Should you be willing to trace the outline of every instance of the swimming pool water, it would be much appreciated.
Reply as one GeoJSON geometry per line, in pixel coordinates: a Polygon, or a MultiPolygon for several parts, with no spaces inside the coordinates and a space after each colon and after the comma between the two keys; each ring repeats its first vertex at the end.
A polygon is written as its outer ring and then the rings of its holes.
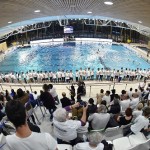
{"type": "Polygon", "coordinates": [[[79,43],[72,42],[70,43],[61,43],[53,44],[55,43],[34,45],[32,47],[28,48],[18,48],[13,51],[9,52],[5,57],[5,59],[1,62],[0,63],[0,71],[3,72],[14,71],[16,72],[23,71],[25,72],[30,70],[45,71],[57,71],[58,69],[65,70],[71,70],[75,71],[76,69],[80,69],[81,66],[83,68],[81,69],[89,68],[94,69],[96,72],[97,68],[102,68],[107,67],[113,69],[121,69],[121,67],[134,69],[139,68],[146,69],[150,68],[150,64],[140,57],[134,52],[120,45],[104,45],[97,43],[85,43],[77,42],[79,43]]]}

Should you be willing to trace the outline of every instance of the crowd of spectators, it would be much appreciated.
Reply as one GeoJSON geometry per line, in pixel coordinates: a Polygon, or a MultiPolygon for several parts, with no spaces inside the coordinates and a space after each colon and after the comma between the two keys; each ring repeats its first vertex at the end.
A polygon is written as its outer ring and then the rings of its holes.
{"type": "Polygon", "coordinates": [[[101,88],[99,93],[96,94],[96,99],[90,98],[88,102],[84,101],[84,97],[81,97],[80,92],[76,95],[75,89],[72,87],[67,89],[70,91],[71,98],[67,97],[65,92],[62,93],[62,97],[60,100],[55,89],[52,84],[44,84],[39,96],[35,90],[33,93],[19,89],[15,92],[12,88],[10,94],[8,90],[0,93],[0,121],[3,117],[7,116],[8,120],[13,123],[16,133],[12,135],[6,135],[6,146],[10,149],[18,150],[35,149],[39,150],[44,149],[52,149],[57,150],[57,144],[69,144],[75,147],[76,150],[94,149],[103,150],[107,148],[112,150],[112,145],[108,143],[104,139],[102,133],[96,132],[90,132],[93,130],[97,130],[110,128],[119,126],[119,127],[131,124],[123,132],[124,136],[141,132],[146,136],[148,135],[150,130],[149,126],[150,108],[150,84],[146,85],[145,81],[139,85],[136,89],[131,88],[129,91],[124,90],[123,89],[121,93],[117,93],[115,89],[105,91],[101,88]],[[33,108],[37,105],[45,107],[49,111],[50,115],[50,119],[54,133],[55,139],[48,133],[35,133],[40,132],[40,128],[37,125],[34,114],[32,112],[33,108]],[[84,133],[82,137],[80,133],[84,133]],[[77,97],[75,100],[75,95],[77,97]],[[30,122],[30,118],[32,119],[30,122]]]}

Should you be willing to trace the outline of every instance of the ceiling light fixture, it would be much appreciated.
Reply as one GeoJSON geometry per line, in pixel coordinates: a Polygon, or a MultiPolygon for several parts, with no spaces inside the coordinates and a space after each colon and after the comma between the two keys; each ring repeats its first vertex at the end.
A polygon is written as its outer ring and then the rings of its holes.
{"type": "Polygon", "coordinates": [[[8,24],[11,24],[12,22],[13,21],[9,21],[8,24]]]}
{"type": "Polygon", "coordinates": [[[92,12],[90,11],[86,12],[89,14],[92,14],[92,12]]]}
{"type": "Polygon", "coordinates": [[[113,2],[109,1],[105,1],[104,4],[107,5],[113,5],[113,2]]]}
{"type": "Polygon", "coordinates": [[[33,12],[37,13],[42,12],[40,10],[36,10],[33,12]]]}

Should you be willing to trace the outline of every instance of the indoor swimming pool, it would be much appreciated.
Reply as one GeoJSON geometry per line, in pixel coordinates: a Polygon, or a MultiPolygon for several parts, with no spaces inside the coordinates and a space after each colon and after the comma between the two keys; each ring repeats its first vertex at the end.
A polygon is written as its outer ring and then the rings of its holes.
{"type": "Polygon", "coordinates": [[[134,69],[139,68],[146,69],[150,68],[150,64],[147,62],[133,51],[128,49],[121,45],[114,45],[102,44],[94,42],[89,43],[77,42],[71,42],[65,43],[61,42],[63,43],[49,43],[32,45],[31,47],[25,48],[17,48],[6,55],[3,61],[0,62],[0,71],[3,72],[8,72],[13,71],[17,72],[21,71],[25,72],[30,70],[43,71],[57,71],[58,69],[63,70],[73,70],[73,72],[77,69],[79,70],[82,66],[82,69],[89,68],[94,69],[96,72],[97,68],[100,68],[121,69],[121,67],[126,68],[134,69]]]}

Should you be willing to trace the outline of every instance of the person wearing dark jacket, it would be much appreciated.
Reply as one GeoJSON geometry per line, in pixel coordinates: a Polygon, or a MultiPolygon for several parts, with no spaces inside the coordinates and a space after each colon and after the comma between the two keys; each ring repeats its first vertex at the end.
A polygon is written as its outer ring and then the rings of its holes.
{"type": "Polygon", "coordinates": [[[111,105],[110,106],[108,113],[117,114],[119,114],[121,110],[120,103],[119,105],[119,101],[118,97],[120,97],[116,94],[113,101],[113,104],[111,105]]]}
{"type": "Polygon", "coordinates": [[[71,104],[71,100],[70,99],[66,97],[66,93],[64,91],[62,94],[63,98],[61,99],[60,100],[63,108],[67,106],[70,106],[71,104]]]}
{"type": "Polygon", "coordinates": [[[49,110],[51,117],[50,115],[50,120],[54,119],[53,118],[53,112],[56,110],[55,101],[51,94],[49,92],[49,88],[47,84],[44,84],[43,87],[44,92],[41,93],[40,98],[40,99],[43,103],[43,104],[46,108],[47,109],[49,110]]]}

